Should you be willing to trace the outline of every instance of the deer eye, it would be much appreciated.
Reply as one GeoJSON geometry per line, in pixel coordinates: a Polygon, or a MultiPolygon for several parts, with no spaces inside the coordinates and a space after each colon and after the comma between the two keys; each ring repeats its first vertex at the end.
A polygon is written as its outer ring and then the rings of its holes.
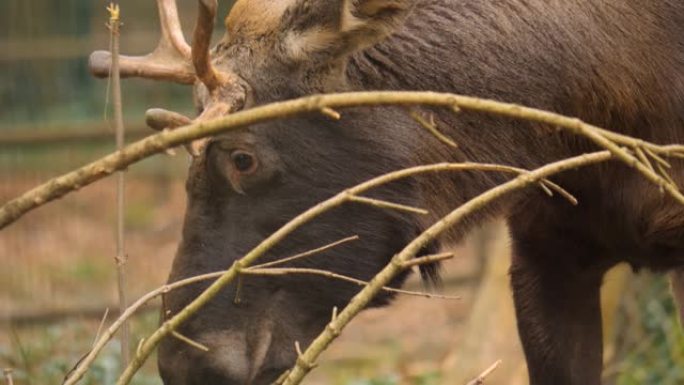
{"type": "Polygon", "coordinates": [[[237,171],[243,174],[249,174],[253,173],[256,169],[258,165],[257,160],[254,155],[248,152],[241,150],[236,150],[231,153],[231,160],[234,166],[237,171]]]}

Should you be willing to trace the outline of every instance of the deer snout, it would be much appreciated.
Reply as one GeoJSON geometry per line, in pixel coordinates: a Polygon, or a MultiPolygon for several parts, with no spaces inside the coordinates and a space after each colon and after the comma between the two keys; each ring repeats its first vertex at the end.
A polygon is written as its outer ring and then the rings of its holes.
{"type": "Polygon", "coordinates": [[[249,335],[241,331],[222,331],[206,332],[192,338],[192,344],[180,340],[174,337],[168,337],[160,349],[159,356],[159,371],[165,385],[269,385],[279,377],[288,367],[276,368],[266,362],[267,355],[271,347],[271,330],[263,329],[249,335]]]}

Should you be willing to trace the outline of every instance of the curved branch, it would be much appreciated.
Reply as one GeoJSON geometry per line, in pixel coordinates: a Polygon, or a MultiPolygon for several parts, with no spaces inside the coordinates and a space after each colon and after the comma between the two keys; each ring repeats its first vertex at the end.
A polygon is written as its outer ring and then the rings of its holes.
{"type": "Polygon", "coordinates": [[[282,380],[282,385],[298,385],[311,369],[319,356],[340,333],[343,329],[359,312],[363,310],[372,299],[385,286],[400,272],[403,265],[410,260],[427,244],[449,228],[457,224],[465,218],[495,200],[549,176],[570,169],[605,161],[612,157],[611,153],[606,151],[595,153],[587,154],[553,163],[521,175],[510,181],[489,190],[463,204],[429,228],[416,238],[399,253],[393,257],[390,263],[371,280],[371,284],[363,288],[351,301],[344,310],[327,325],[324,330],[298,358],[295,365],[282,380]]]}
{"type": "MultiPolygon", "coordinates": [[[[587,154],[551,164],[532,172],[505,166],[473,163],[453,164],[448,163],[415,167],[383,175],[344,191],[299,215],[272,234],[242,258],[234,263],[231,268],[182,310],[164,323],[141,345],[132,361],[117,382],[117,385],[127,385],[162,339],[177,328],[216,295],[243,271],[284,238],[301,226],[323,213],[348,201],[350,196],[358,195],[377,186],[420,173],[451,170],[465,170],[506,171],[520,173],[518,177],[483,194],[463,205],[453,213],[439,221],[411,243],[404,251],[393,258],[389,265],[371,280],[369,284],[356,296],[343,312],[345,316],[339,325],[344,326],[365,306],[357,301],[368,302],[383,286],[387,286],[396,273],[406,268],[406,262],[418,252],[421,247],[466,215],[508,192],[541,182],[549,175],[570,169],[611,159],[612,155],[609,151],[587,154]],[[357,299],[361,293],[365,293],[360,300],[357,299]]],[[[314,341],[314,344],[322,338],[318,345],[311,345],[310,349],[316,349],[311,354],[314,360],[336,336],[325,335],[314,341]]],[[[303,377],[307,371],[303,367],[289,374],[303,377]]],[[[339,329],[329,327],[325,329],[335,335],[339,329]]],[[[337,323],[340,317],[336,317],[333,322],[337,323]]]]}
{"type": "MultiPolygon", "coordinates": [[[[129,307],[101,336],[90,351],[69,374],[63,385],[72,385],[78,382],[101,351],[121,326],[125,320],[131,317],[137,310],[156,296],[186,285],[215,278],[221,278],[225,280],[217,290],[229,283],[237,276],[238,270],[243,270],[286,236],[298,227],[326,211],[344,203],[357,194],[396,180],[424,173],[464,171],[464,170],[494,172],[502,172],[524,174],[527,170],[501,165],[472,163],[439,163],[441,164],[425,165],[397,171],[377,177],[358,186],[348,189],[308,210],[294,219],[268,238],[234,265],[230,270],[197,276],[163,286],[143,296],[129,307]],[[231,277],[224,278],[225,274],[231,277]]],[[[251,267],[262,269],[304,257],[354,239],[357,237],[350,237],[291,257],[251,267]]],[[[185,310],[178,314],[184,317],[189,316],[214,294],[208,294],[195,309],[185,314],[185,310]]],[[[164,335],[169,333],[183,321],[181,320],[158,336],[159,341],[164,335]]],[[[407,263],[403,268],[410,268],[413,264],[407,263]]],[[[145,354],[146,350],[138,349],[139,353],[145,354]]],[[[150,342],[149,338],[143,347],[150,342]]]]}
{"type": "Polygon", "coordinates": [[[684,145],[661,146],[607,131],[576,119],[553,113],[508,103],[446,93],[422,92],[400,92],[374,91],[311,96],[288,101],[274,103],[239,112],[214,120],[191,124],[174,130],[153,135],[130,145],[118,152],[111,154],[69,173],[50,180],[0,207],[0,230],[32,210],[153,155],[191,141],[249,125],[309,112],[319,112],[327,108],[346,108],[362,106],[395,105],[420,105],[443,106],[487,113],[549,124],[589,138],[602,148],[610,150],[617,158],[634,167],[649,180],[659,185],[680,202],[684,204],[684,197],[677,188],[619,145],[633,148],[638,147],[647,148],[650,152],[658,155],[684,157],[684,145]]]}

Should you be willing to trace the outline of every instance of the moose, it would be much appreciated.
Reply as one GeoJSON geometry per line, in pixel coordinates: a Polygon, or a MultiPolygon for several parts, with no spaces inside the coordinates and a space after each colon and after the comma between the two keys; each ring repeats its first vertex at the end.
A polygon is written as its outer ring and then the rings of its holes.
{"type": "MultiPolygon", "coordinates": [[[[355,90],[425,90],[458,93],[512,102],[573,116],[615,132],[662,144],[684,142],[684,2],[677,0],[495,0],[237,0],[225,20],[226,33],[212,49],[210,41],[217,10],[216,0],[201,0],[191,46],[184,40],[174,0],[158,0],[163,36],[157,49],[145,57],[121,57],[121,74],[193,85],[199,121],[271,102],[321,93],[355,90]]],[[[187,206],[181,240],[168,280],[172,281],[225,269],[264,238],[299,213],[342,190],[389,171],[436,162],[478,161],[531,168],[598,149],[589,142],[546,126],[470,112],[455,113],[438,108],[421,108],[459,147],[448,147],[419,126],[404,107],[343,110],[339,120],[317,113],[249,126],[190,146],[193,156],[187,180],[187,206]]],[[[493,217],[504,217],[509,225],[513,250],[510,274],[519,331],[532,385],[596,385],[602,382],[602,336],[599,292],[605,272],[618,263],[664,272],[684,267],[684,208],[621,162],[613,161],[555,175],[554,180],[579,199],[577,207],[531,188],[511,196],[452,231],[444,238],[459,239],[473,226],[493,217]]],[[[355,285],[308,276],[290,275],[270,278],[251,276],[225,289],[181,327],[180,333],[209,347],[208,353],[169,337],[160,346],[158,364],[164,384],[269,384],[296,361],[295,340],[306,345],[325,327],[334,306],[344,307],[356,291],[355,285]]],[[[510,176],[465,172],[407,179],[373,190],[374,198],[430,209],[429,217],[384,210],[350,202],[299,229],[264,257],[267,262],[354,234],[360,239],[290,265],[316,267],[368,281],[400,249],[436,219],[476,195],[507,180],[510,176]]],[[[191,118],[156,108],[146,116],[150,127],[171,129],[192,122],[191,118]]],[[[175,314],[207,286],[200,283],[166,295],[165,312],[175,314]]],[[[99,50],[91,55],[90,66],[96,76],[108,76],[112,55],[99,50]]],[[[684,163],[673,159],[671,174],[675,182],[684,182],[684,163]]],[[[391,302],[391,294],[380,294],[371,306],[381,306],[391,302]]],[[[423,267],[424,279],[437,279],[438,268],[423,267]]],[[[423,250],[425,256],[439,250],[439,241],[423,250]]],[[[392,283],[399,287],[406,277],[405,273],[392,283]]]]}

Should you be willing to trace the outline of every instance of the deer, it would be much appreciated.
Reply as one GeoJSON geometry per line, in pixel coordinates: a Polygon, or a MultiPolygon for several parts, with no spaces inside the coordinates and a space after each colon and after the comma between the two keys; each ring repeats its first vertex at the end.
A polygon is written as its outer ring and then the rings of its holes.
{"type": "MultiPolygon", "coordinates": [[[[149,56],[121,58],[121,75],[192,85],[198,113],[195,119],[162,109],[149,109],[146,120],[155,129],[170,129],[276,101],[314,94],[360,90],[424,90],[457,93],[511,102],[568,115],[619,133],[660,144],[684,142],[684,3],[677,0],[497,0],[237,0],[225,20],[226,34],[211,48],[211,37],[217,10],[216,0],[201,0],[191,46],[184,39],[174,0],[158,0],[162,39],[149,56]]],[[[339,120],[311,114],[258,124],[189,145],[192,157],[186,184],[187,205],[181,239],[168,281],[225,269],[267,236],[299,213],[342,190],[386,172],[431,162],[488,162],[529,169],[597,149],[593,143],[543,125],[469,112],[457,115],[439,108],[421,108],[459,147],[450,148],[420,128],[403,107],[344,110],[339,120]]],[[[445,239],[460,240],[472,227],[494,218],[505,218],[513,241],[510,275],[519,332],[532,385],[599,385],[602,379],[602,344],[600,289],[605,272],[621,262],[642,269],[673,273],[675,298],[684,298],[680,268],[684,267],[684,208],[624,164],[614,161],[556,175],[553,180],[578,198],[577,206],[530,188],[515,194],[453,229],[445,239]]],[[[240,301],[235,301],[238,285],[229,286],[181,327],[180,333],[210,348],[207,353],[169,337],[159,347],[158,366],[164,384],[270,384],[296,361],[295,340],[306,346],[328,323],[332,307],[344,307],[355,292],[355,285],[313,277],[295,275],[279,277],[245,277],[240,288],[240,301]]],[[[349,203],[304,226],[265,255],[266,262],[351,235],[360,239],[291,265],[323,269],[364,280],[370,279],[410,240],[447,211],[511,177],[467,172],[406,179],[374,190],[373,197],[429,209],[431,215],[419,217],[349,203]]],[[[165,313],[176,314],[207,286],[198,284],[165,295],[165,313]]],[[[98,77],[108,76],[112,55],[99,50],[90,57],[90,69],[98,77]]],[[[684,182],[684,163],[673,159],[671,176],[678,184],[684,182]]],[[[371,306],[390,304],[392,294],[376,296],[371,306]]],[[[424,279],[437,279],[438,267],[424,267],[424,279]]],[[[442,240],[424,249],[424,256],[439,250],[442,240]]],[[[392,285],[400,287],[409,273],[396,277],[392,285]]]]}

